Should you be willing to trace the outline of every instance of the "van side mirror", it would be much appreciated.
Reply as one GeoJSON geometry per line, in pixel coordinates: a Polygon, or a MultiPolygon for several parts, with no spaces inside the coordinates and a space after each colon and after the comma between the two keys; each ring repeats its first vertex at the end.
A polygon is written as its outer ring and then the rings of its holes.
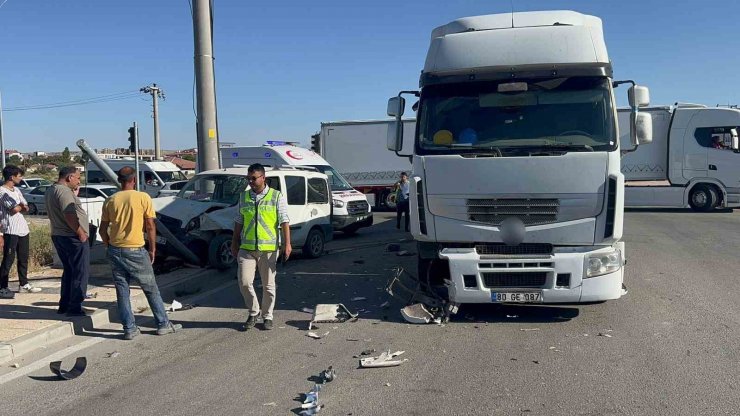
{"type": "Polygon", "coordinates": [[[633,126],[633,134],[631,134],[632,144],[634,146],[652,143],[652,119],[650,113],[642,112],[635,114],[633,126]]]}
{"type": "Polygon", "coordinates": [[[629,103],[631,108],[640,107],[644,107],[648,106],[650,102],[649,89],[643,86],[634,85],[628,89],[628,97],[629,103]]]}
{"type": "Polygon", "coordinates": [[[404,114],[405,106],[405,98],[398,96],[388,99],[387,115],[391,117],[395,117],[400,118],[404,114]]]}
{"type": "Polygon", "coordinates": [[[733,128],[734,129],[730,129],[731,141],[732,150],[738,152],[736,151],[740,150],[740,145],[738,137],[738,133],[737,129],[733,128]]]}

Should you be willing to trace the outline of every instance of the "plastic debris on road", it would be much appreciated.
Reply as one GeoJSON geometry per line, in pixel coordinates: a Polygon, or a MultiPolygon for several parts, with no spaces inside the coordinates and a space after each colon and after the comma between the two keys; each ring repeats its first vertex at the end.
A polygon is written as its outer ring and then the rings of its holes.
{"type": "Polygon", "coordinates": [[[538,331],[541,329],[539,328],[520,328],[520,331],[526,332],[533,331],[538,331]]]}
{"type": "Polygon", "coordinates": [[[276,406],[276,403],[275,402],[272,402],[268,403],[263,403],[263,406],[276,406]]]}
{"type": "Polygon", "coordinates": [[[598,336],[600,336],[610,338],[612,337],[612,335],[607,333],[599,333],[598,336]]]}
{"type": "Polygon", "coordinates": [[[305,335],[307,336],[314,339],[321,339],[321,336],[317,334],[314,332],[309,332],[305,335]]]}
{"type": "Polygon", "coordinates": [[[182,308],[183,306],[179,301],[175,300],[173,300],[170,306],[169,311],[172,312],[176,311],[182,308]]]}
{"type": "Polygon", "coordinates": [[[115,351],[106,354],[106,358],[115,358],[119,356],[120,354],[119,352],[115,351]]]}
{"type": "Polygon", "coordinates": [[[373,357],[365,358],[360,359],[360,367],[367,368],[372,368],[389,367],[398,366],[405,362],[409,359],[397,360],[393,360],[398,356],[404,353],[406,351],[399,351],[392,353],[388,350],[377,357],[373,357]]]}
{"type": "Polygon", "coordinates": [[[308,328],[309,330],[313,329],[316,323],[341,323],[351,319],[356,319],[358,315],[352,313],[342,304],[317,304],[313,312],[313,316],[308,328]]]}
{"type": "Polygon", "coordinates": [[[434,317],[426,308],[422,303],[418,303],[404,307],[400,310],[401,314],[405,321],[414,324],[427,324],[434,321],[434,317]]]}
{"type": "Polygon", "coordinates": [[[324,383],[333,381],[336,377],[336,370],[331,366],[330,365],[327,369],[321,372],[320,376],[324,383]]]}
{"type": "Polygon", "coordinates": [[[50,370],[62,380],[71,380],[76,378],[83,374],[86,368],[87,364],[86,357],[77,357],[75,364],[70,371],[62,370],[61,367],[62,361],[55,361],[50,363],[50,370]]]}

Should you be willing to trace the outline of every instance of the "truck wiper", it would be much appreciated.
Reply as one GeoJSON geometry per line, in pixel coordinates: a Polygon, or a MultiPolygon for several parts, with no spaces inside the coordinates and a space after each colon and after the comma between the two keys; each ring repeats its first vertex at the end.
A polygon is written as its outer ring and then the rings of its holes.
{"type": "Polygon", "coordinates": [[[491,146],[475,146],[471,148],[476,152],[472,152],[463,154],[464,157],[493,156],[502,157],[503,155],[499,147],[491,146]]]}
{"type": "Polygon", "coordinates": [[[588,145],[582,144],[577,144],[555,143],[550,144],[545,144],[537,146],[531,146],[534,147],[538,147],[550,149],[558,149],[567,150],[584,149],[592,152],[594,151],[593,147],[588,145]]]}

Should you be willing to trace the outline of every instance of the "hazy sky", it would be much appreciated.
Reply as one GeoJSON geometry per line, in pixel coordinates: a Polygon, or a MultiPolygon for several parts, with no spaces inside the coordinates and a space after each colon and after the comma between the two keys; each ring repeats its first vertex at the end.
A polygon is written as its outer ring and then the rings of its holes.
{"type": "MultiPolygon", "coordinates": [[[[459,17],[511,11],[511,1],[460,0],[352,1],[278,1],[214,0],[214,33],[220,140],[252,145],[279,138],[307,143],[322,121],[385,118],[386,99],[402,89],[416,89],[432,29],[459,17]]],[[[142,147],[152,147],[151,99],[137,90],[154,81],[166,92],[166,100],[160,104],[160,126],[163,149],[195,147],[195,118],[193,110],[193,38],[190,8],[187,0],[0,0],[0,86],[6,147],[22,151],[74,149],[75,139],[84,138],[94,147],[127,147],[127,127],[136,120],[140,125],[142,147]],[[93,104],[27,111],[11,111],[16,108],[104,96],[109,98],[93,104]]],[[[512,0],[515,11],[570,9],[603,18],[606,41],[616,79],[632,79],[651,88],[652,104],[669,104],[680,101],[708,104],[738,104],[740,91],[735,80],[740,61],[738,46],[739,1],[618,1],[512,0]]],[[[626,103],[626,89],[618,89],[619,104],[626,103]]]]}

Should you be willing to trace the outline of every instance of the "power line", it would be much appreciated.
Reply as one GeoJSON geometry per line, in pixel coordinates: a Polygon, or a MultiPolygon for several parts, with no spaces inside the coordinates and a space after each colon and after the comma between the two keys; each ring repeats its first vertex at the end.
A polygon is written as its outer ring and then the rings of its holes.
{"type": "Polygon", "coordinates": [[[108,102],[129,99],[140,97],[138,91],[131,91],[127,92],[112,94],[84,99],[75,100],[52,103],[25,106],[11,107],[4,109],[4,111],[23,111],[56,108],[83,105],[108,102]]]}

